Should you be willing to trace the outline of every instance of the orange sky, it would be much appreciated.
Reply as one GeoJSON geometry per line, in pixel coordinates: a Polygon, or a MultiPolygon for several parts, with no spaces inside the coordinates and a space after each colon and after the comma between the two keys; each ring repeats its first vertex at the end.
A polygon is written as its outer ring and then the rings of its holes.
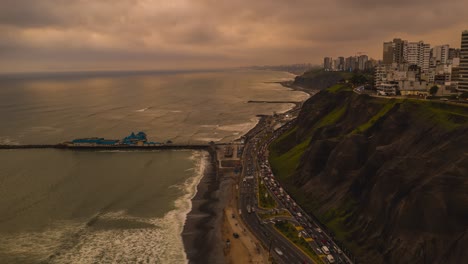
{"type": "Polygon", "coordinates": [[[331,0],[327,1],[309,0],[173,0],[169,1],[141,0],[3,0],[0,9],[0,72],[32,71],[106,70],[159,69],[186,69],[311,62],[319,64],[324,56],[349,56],[361,52],[367,52],[370,57],[381,58],[382,42],[400,37],[413,41],[423,40],[433,45],[448,44],[459,48],[461,31],[468,28],[468,0],[439,1],[425,0],[331,0]]]}

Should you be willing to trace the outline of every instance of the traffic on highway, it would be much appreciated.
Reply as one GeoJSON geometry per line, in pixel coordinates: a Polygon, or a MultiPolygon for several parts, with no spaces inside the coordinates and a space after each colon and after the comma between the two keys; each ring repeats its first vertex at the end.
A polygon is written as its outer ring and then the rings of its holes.
{"type": "Polygon", "coordinates": [[[285,125],[271,133],[266,132],[274,125],[275,119],[267,121],[263,120],[257,127],[264,128],[255,130],[246,143],[243,155],[243,169],[240,184],[239,213],[249,228],[268,249],[270,255],[279,263],[313,263],[310,257],[274,228],[275,223],[282,221],[288,221],[300,230],[297,234],[305,239],[314,253],[319,256],[323,263],[353,263],[350,259],[314,219],[307,214],[293,199],[281,185],[273,173],[268,160],[268,146],[285,131],[290,128],[291,122],[285,125]],[[276,202],[275,209],[260,207],[258,193],[260,184],[266,187],[268,193],[276,202]],[[260,219],[259,213],[268,214],[280,210],[289,210],[289,216],[274,216],[267,219],[260,219]]]}

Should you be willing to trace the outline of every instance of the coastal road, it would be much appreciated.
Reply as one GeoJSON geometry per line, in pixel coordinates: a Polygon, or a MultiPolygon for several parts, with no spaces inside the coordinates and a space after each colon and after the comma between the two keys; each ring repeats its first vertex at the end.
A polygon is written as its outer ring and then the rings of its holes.
{"type": "MultiPolygon", "coordinates": [[[[256,212],[258,209],[257,189],[256,176],[260,171],[257,165],[256,158],[257,149],[256,149],[255,145],[257,141],[256,138],[261,138],[264,132],[262,128],[254,131],[254,137],[248,140],[244,149],[243,162],[243,170],[239,184],[240,197],[238,205],[241,211],[241,216],[245,223],[258,239],[266,245],[270,255],[275,259],[277,263],[282,263],[286,264],[293,263],[312,263],[312,261],[303,253],[299,250],[288,240],[276,231],[273,227],[271,222],[265,222],[260,219],[256,212]],[[281,255],[274,249],[278,249],[282,253],[281,255]],[[250,208],[254,208],[255,212],[250,208]]],[[[260,126],[264,126],[266,122],[262,122],[260,126]]]]}
{"type": "MultiPolygon", "coordinates": [[[[271,142],[289,128],[292,122],[287,123],[279,129],[273,131],[272,127],[275,127],[279,122],[281,115],[276,117],[264,117],[254,130],[248,135],[243,155],[243,169],[239,186],[240,191],[239,206],[241,213],[241,217],[249,228],[257,237],[268,248],[270,253],[278,263],[311,263],[313,261],[287,239],[277,232],[273,227],[274,221],[279,220],[284,220],[284,217],[273,218],[266,222],[260,219],[257,213],[259,209],[257,196],[258,190],[258,179],[262,179],[270,194],[277,201],[277,208],[287,210],[292,214],[292,224],[305,228],[301,232],[304,237],[310,238],[308,243],[313,251],[318,255],[324,257],[327,255],[334,258],[334,263],[352,263],[349,257],[345,255],[333,240],[331,236],[327,234],[323,228],[298,205],[295,202],[280,185],[280,183],[275,179],[268,162],[268,147],[271,142]],[[329,251],[326,255],[322,249],[325,245],[329,251]],[[282,254],[278,254],[275,249],[279,249],[282,254]]],[[[328,262],[323,258],[324,262],[328,262]]]]}

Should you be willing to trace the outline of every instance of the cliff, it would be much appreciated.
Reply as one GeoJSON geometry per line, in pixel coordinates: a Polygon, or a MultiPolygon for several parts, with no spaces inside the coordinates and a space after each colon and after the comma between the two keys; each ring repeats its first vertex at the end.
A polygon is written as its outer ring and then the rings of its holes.
{"type": "Polygon", "coordinates": [[[462,263],[468,259],[468,157],[468,107],[428,101],[385,99],[355,94],[343,85],[338,85],[320,92],[305,103],[294,126],[270,146],[270,160],[275,174],[304,209],[316,217],[350,250],[360,263],[462,263]]]}
{"type": "Polygon", "coordinates": [[[321,90],[329,87],[352,75],[352,73],[342,72],[337,72],[325,71],[322,69],[315,69],[305,73],[302,75],[296,77],[294,81],[294,85],[300,86],[306,88],[311,88],[321,90]]]}

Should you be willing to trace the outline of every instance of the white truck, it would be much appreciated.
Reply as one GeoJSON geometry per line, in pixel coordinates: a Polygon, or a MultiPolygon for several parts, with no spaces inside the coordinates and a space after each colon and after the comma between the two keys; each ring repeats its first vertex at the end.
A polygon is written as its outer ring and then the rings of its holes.
{"type": "Polygon", "coordinates": [[[327,259],[329,263],[335,263],[334,257],[333,256],[329,254],[328,256],[327,254],[327,259]]]}
{"type": "Polygon", "coordinates": [[[328,255],[329,253],[330,255],[330,252],[328,248],[329,247],[323,246],[322,245],[322,249],[323,253],[328,255]]]}

